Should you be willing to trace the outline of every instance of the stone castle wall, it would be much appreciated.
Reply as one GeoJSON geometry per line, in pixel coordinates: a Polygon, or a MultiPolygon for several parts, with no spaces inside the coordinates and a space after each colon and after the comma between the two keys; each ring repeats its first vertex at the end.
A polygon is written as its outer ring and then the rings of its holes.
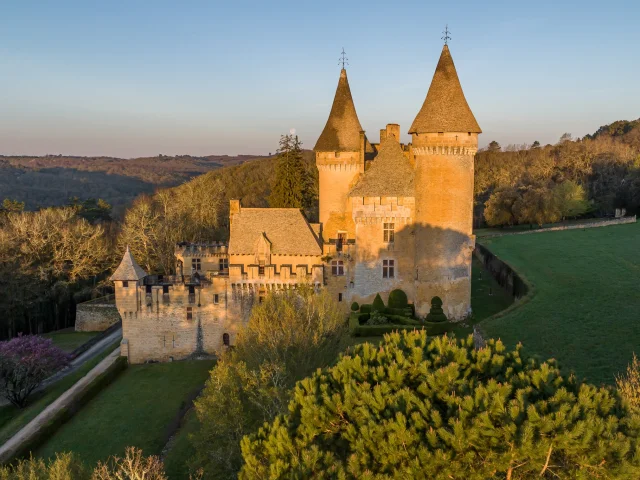
{"type": "Polygon", "coordinates": [[[113,296],[93,300],[88,302],[81,303],[76,306],[76,312],[75,331],[80,332],[87,332],[104,331],[121,320],[120,315],[116,306],[113,296]]]}

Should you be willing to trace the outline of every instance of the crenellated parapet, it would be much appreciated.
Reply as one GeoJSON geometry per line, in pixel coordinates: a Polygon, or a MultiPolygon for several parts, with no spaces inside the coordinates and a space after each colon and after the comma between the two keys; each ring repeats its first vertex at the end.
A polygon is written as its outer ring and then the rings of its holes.
{"type": "Polygon", "coordinates": [[[426,155],[450,155],[454,156],[465,155],[473,156],[477,153],[478,149],[477,147],[473,147],[456,145],[432,145],[428,146],[414,146],[412,150],[415,156],[426,155]]]}

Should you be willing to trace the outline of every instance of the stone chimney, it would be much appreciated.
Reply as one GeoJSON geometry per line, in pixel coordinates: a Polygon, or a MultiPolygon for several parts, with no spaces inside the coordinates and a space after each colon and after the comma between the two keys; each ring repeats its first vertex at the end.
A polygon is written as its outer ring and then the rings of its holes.
{"type": "MultiPolygon", "coordinates": [[[[385,138],[388,139],[391,137],[394,137],[396,142],[400,143],[400,125],[398,124],[387,124],[386,129],[385,138]]],[[[382,130],[381,132],[381,138],[382,136],[382,130]]]]}

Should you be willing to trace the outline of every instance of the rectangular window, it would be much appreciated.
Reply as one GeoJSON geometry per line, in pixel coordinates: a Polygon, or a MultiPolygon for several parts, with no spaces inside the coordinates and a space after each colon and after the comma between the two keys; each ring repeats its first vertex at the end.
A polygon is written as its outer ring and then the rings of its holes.
{"type": "Polygon", "coordinates": [[[343,298],[343,294],[342,293],[338,293],[338,302],[342,302],[343,298]]]}
{"type": "Polygon", "coordinates": [[[383,260],[383,278],[394,278],[395,276],[395,261],[393,260],[383,260]]]}
{"type": "Polygon", "coordinates": [[[395,224],[393,223],[385,223],[384,222],[383,227],[384,239],[383,237],[384,242],[389,243],[393,243],[394,241],[394,230],[395,224]]]}
{"type": "Polygon", "coordinates": [[[122,283],[122,287],[124,288],[128,288],[128,283],[130,282],[126,281],[123,281],[122,283]]]}
{"type": "Polygon", "coordinates": [[[214,297],[213,298],[214,304],[218,304],[219,302],[219,294],[214,294],[214,297]]]}
{"type": "Polygon", "coordinates": [[[331,267],[332,275],[335,276],[343,276],[344,274],[344,262],[341,260],[333,260],[331,263],[331,267]]]}
{"type": "Polygon", "coordinates": [[[187,311],[186,316],[187,320],[192,320],[193,318],[193,308],[191,307],[187,307],[187,311]]]}
{"type": "Polygon", "coordinates": [[[219,261],[219,271],[228,270],[229,267],[228,258],[220,258],[219,261]]]}
{"type": "Polygon", "coordinates": [[[192,258],[192,271],[198,272],[201,271],[201,259],[199,258],[192,258]]]}
{"type": "Polygon", "coordinates": [[[346,243],[347,235],[345,232],[340,232],[336,241],[336,252],[341,252],[343,249],[344,244],[346,243]]]}
{"type": "Polygon", "coordinates": [[[259,263],[259,270],[258,272],[260,276],[264,276],[265,274],[265,262],[261,260],[259,263]]]}

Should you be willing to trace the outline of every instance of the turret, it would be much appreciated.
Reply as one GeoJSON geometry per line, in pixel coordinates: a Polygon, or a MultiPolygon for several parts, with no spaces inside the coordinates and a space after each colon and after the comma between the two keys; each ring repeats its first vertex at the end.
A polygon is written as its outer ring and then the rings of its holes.
{"type": "Polygon", "coordinates": [[[323,239],[326,243],[331,239],[338,239],[338,233],[354,239],[355,228],[348,209],[348,193],[358,176],[364,172],[364,151],[371,150],[371,146],[367,140],[358,118],[349,85],[346,70],[342,68],[332,107],[326,124],[314,148],[316,155],[316,164],[319,171],[319,220],[323,225],[323,239]]]}
{"type": "Polygon", "coordinates": [[[443,309],[449,318],[455,320],[462,319],[471,312],[471,256],[475,238],[472,233],[474,177],[474,156],[477,151],[478,134],[481,130],[465,98],[448,46],[445,43],[425,100],[410,129],[416,172],[416,231],[416,313],[424,317],[429,311],[431,299],[438,295],[443,301],[443,309]]]}
{"type": "Polygon", "coordinates": [[[137,312],[141,303],[141,293],[139,288],[147,274],[136,262],[127,246],[126,250],[120,264],[109,279],[114,282],[116,305],[123,319],[128,315],[131,315],[137,312]]]}

